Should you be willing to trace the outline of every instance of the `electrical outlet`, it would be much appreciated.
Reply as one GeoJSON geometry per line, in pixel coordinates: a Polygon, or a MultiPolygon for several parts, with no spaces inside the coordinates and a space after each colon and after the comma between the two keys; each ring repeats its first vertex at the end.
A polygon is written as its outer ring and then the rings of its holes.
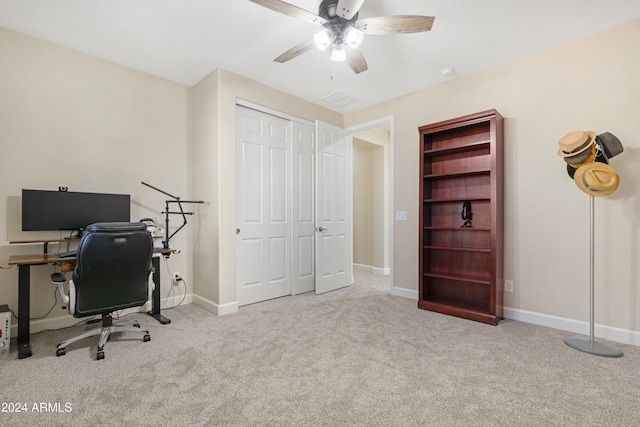
{"type": "Polygon", "coordinates": [[[173,279],[172,277],[173,284],[177,286],[179,282],[183,280],[180,274],[181,273],[175,272],[173,274],[173,279]]]}
{"type": "Polygon", "coordinates": [[[514,281],[512,280],[505,280],[504,283],[504,291],[512,293],[514,289],[514,281]]]}

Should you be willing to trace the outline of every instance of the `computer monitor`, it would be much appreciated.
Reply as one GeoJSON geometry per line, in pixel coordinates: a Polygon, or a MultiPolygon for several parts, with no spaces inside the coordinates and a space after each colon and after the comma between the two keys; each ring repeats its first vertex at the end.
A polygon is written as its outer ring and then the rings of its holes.
{"type": "Polygon", "coordinates": [[[130,222],[130,195],[120,194],[37,190],[22,189],[22,231],[64,230],[84,230],[88,225],[98,222],[130,222]]]}

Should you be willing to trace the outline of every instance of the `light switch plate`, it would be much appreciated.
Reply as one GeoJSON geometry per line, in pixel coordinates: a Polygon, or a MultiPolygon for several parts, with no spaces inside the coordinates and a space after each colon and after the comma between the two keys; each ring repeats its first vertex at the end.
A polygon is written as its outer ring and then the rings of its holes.
{"type": "Polygon", "coordinates": [[[399,221],[407,221],[407,211],[397,211],[396,214],[396,220],[399,221]]]}

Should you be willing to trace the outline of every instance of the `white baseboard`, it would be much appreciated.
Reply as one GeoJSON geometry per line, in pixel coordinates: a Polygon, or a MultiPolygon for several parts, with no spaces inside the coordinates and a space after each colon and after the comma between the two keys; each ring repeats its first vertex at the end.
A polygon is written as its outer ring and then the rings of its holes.
{"type": "MultiPolygon", "coordinates": [[[[161,299],[161,311],[167,309],[173,308],[179,305],[185,305],[193,303],[193,294],[188,294],[184,297],[184,301],[182,295],[178,295],[161,299]]],[[[150,311],[152,307],[151,306],[151,302],[148,302],[145,306],[145,311],[150,311]]]]}
{"type": "MultiPolygon", "coordinates": [[[[589,323],[587,322],[518,309],[504,307],[504,317],[509,319],[570,332],[588,337],[590,332],[589,323]]],[[[218,316],[236,313],[240,310],[237,302],[219,304],[197,295],[187,294],[182,302],[182,295],[161,299],[161,311],[168,307],[172,307],[180,303],[185,304],[193,303],[218,316]]],[[[596,324],[594,328],[594,337],[640,347],[640,332],[626,329],[596,324]]],[[[54,330],[72,326],[82,320],[66,314],[61,316],[30,321],[30,334],[48,330],[54,330]]],[[[414,300],[418,300],[418,291],[404,288],[391,287],[391,295],[414,300]]],[[[140,307],[127,309],[122,312],[122,316],[133,313],[150,311],[152,307],[150,301],[145,305],[140,307]]],[[[17,337],[17,324],[14,319],[11,329],[11,337],[17,337]]]]}
{"type": "MultiPolygon", "coordinates": [[[[504,314],[505,318],[538,325],[566,331],[586,336],[590,336],[590,326],[589,322],[581,321],[565,318],[529,311],[504,307],[504,314]]],[[[594,326],[594,337],[630,345],[640,346],[640,332],[631,330],[596,324],[594,326]]]]}
{"type": "Polygon", "coordinates": [[[238,312],[239,308],[237,301],[235,302],[223,304],[218,304],[212,301],[197,295],[193,295],[193,303],[198,306],[214,314],[219,316],[236,313],[238,312]]]}
{"type": "Polygon", "coordinates": [[[412,290],[404,288],[395,287],[391,287],[391,295],[405,298],[414,300],[418,301],[418,291],[416,290],[412,290]]]}
{"type": "Polygon", "coordinates": [[[390,273],[390,268],[381,268],[373,267],[373,271],[372,269],[373,274],[380,275],[389,275],[390,273]]]}
{"type": "MultiPolygon", "coordinates": [[[[32,334],[46,330],[55,330],[70,327],[82,321],[84,318],[76,318],[69,314],[65,314],[56,317],[33,320],[30,323],[30,334],[32,334]]],[[[176,306],[182,302],[182,305],[193,303],[193,294],[187,294],[184,298],[180,295],[161,299],[161,311],[176,306]]],[[[149,300],[144,306],[137,307],[126,309],[121,312],[119,316],[123,316],[134,313],[144,313],[152,310],[152,304],[149,300]]],[[[18,335],[17,326],[17,321],[12,318],[11,335],[14,339],[18,335]]]]}
{"type": "Polygon", "coordinates": [[[369,272],[378,275],[389,275],[390,273],[390,268],[380,268],[368,265],[366,265],[354,263],[353,265],[354,269],[358,269],[360,270],[369,272]]]}
{"type": "Polygon", "coordinates": [[[358,270],[370,272],[372,271],[372,267],[369,265],[360,264],[356,263],[353,263],[353,268],[358,270]]]}
{"type": "MultiPolygon", "coordinates": [[[[570,332],[581,335],[590,336],[590,326],[588,322],[565,318],[534,312],[506,307],[504,307],[504,317],[509,319],[570,332]]],[[[626,329],[597,324],[593,326],[595,338],[603,339],[629,345],[640,346],[640,332],[626,329]]],[[[391,291],[391,295],[415,300],[419,299],[417,290],[411,290],[403,288],[392,287],[391,291]]]]}

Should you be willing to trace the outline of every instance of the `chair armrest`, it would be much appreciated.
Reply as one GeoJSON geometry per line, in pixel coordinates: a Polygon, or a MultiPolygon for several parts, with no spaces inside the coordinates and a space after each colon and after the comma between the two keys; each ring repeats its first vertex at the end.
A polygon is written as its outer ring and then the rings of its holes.
{"type": "Polygon", "coordinates": [[[64,304],[68,304],[70,300],[69,295],[67,295],[64,291],[64,284],[62,283],[58,283],[58,290],[61,296],[62,300],[64,304]]]}
{"type": "Polygon", "coordinates": [[[148,282],[149,294],[149,298],[150,298],[152,293],[155,289],[156,288],[155,283],[153,279],[153,274],[155,270],[153,269],[152,269],[149,275],[148,282]]]}
{"type": "Polygon", "coordinates": [[[57,285],[58,291],[64,304],[68,304],[70,299],[68,294],[65,292],[64,288],[64,284],[66,280],[62,274],[58,273],[59,275],[60,276],[54,278],[54,275],[52,275],[52,279],[55,284],[57,285]]]}
{"type": "Polygon", "coordinates": [[[68,309],[68,312],[73,315],[75,312],[76,292],[75,288],[75,284],[72,279],[69,282],[69,297],[68,295],[69,300],[67,305],[68,309]]]}
{"type": "Polygon", "coordinates": [[[69,293],[65,292],[64,284],[66,283],[66,277],[61,273],[52,273],[51,278],[52,282],[56,284],[63,303],[66,305],[70,314],[74,314],[75,310],[75,285],[72,279],[69,282],[69,293]]]}

